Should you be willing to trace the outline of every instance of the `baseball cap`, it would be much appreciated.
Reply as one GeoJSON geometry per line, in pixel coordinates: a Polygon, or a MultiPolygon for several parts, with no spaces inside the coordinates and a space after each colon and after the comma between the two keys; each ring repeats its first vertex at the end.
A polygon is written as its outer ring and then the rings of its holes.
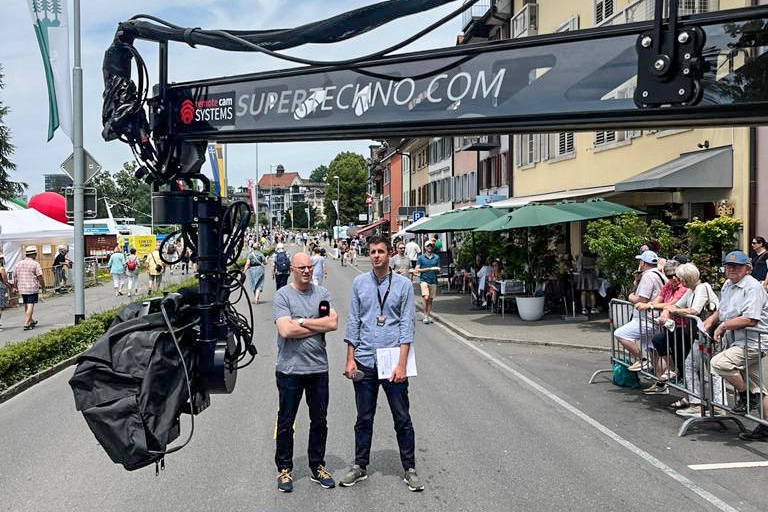
{"type": "Polygon", "coordinates": [[[37,253],[37,249],[36,246],[32,245],[26,247],[25,252],[26,254],[37,253]]]}
{"type": "Polygon", "coordinates": [[[649,250],[644,250],[641,254],[636,256],[636,259],[641,260],[645,263],[648,264],[654,265],[658,263],[658,258],[657,254],[653,251],[649,250]]]}
{"type": "Polygon", "coordinates": [[[751,263],[750,259],[743,251],[738,250],[728,253],[724,259],[723,264],[730,264],[745,265],[751,263]]]}

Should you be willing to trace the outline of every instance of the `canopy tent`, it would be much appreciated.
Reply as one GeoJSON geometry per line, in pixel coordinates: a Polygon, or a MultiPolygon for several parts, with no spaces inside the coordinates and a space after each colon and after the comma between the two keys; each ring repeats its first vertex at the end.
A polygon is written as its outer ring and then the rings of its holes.
{"type": "Polygon", "coordinates": [[[13,266],[23,256],[23,245],[50,245],[54,246],[60,244],[72,245],[74,241],[74,232],[73,227],[50,218],[34,209],[27,209],[23,210],[0,211],[0,238],[7,267],[12,270],[13,266]]]}
{"type": "Polygon", "coordinates": [[[470,231],[484,225],[493,220],[505,215],[503,211],[487,206],[479,206],[460,209],[448,212],[436,217],[431,221],[420,225],[416,227],[410,226],[405,231],[416,233],[470,231]]]}
{"type": "Polygon", "coordinates": [[[425,216],[420,218],[416,221],[410,224],[396,233],[392,234],[392,238],[400,238],[407,239],[412,238],[416,235],[408,230],[411,228],[415,228],[433,219],[434,217],[425,216]]]}

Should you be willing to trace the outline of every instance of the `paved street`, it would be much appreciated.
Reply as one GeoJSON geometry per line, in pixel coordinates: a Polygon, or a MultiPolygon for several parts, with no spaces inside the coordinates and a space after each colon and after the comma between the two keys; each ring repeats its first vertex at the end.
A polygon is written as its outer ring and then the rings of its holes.
{"type": "MultiPolygon", "coordinates": [[[[466,341],[439,323],[426,326],[418,322],[416,351],[419,376],[411,380],[410,393],[417,444],[417,467],[427,486],[423,493],[410,493],[404,485],[390,416],[385,400],[380,400],[369,479],[351,488],[324,490],[310,481],[306,455],[308,416],[303,406],[296,424],[295,491],[289,495],[276,492],[273,429],[277,405],[274,371],[275,348],[269,301],[274,288],[268,281],[265,304],[256,307],[259,352],[256,362],[240,374],[234,395],[212,397],[212,407],[196,418],[193,443],[167,459],[165,471],[157,478],[153,467],[130,473],[111,463],[75,409],[67,382],[71,368],[0,405],[0,510],[17,511],[201,511],[218,510],[272,512],[309,510],[556,511],[736,510],[750,512],[768,509],[768,496],[764,493],[765,468],[695,471],[689,464],[766,461],[768,443],[740,444],[733,431],[701,430],[680,439],[675,434],[682,420],[665,408],[670,396],[648,397],[616,387],[604,379],[593,385],[586,384],[593,371],[606,367],[606,352],[487,341],[466,341]]],[[[343,336],[351,280],[359,270],[330,262],[328,285],[340,315],[340,331],[328,336],[331,371],[331,395],[327,463],[338,478],[352,461],[354,410],[352,384],[342,377],[345,350],[343,336]]],[[[514,339],[516,326],[503,327],[514,339]]],[[[551,328],[541,325],[542,339],[551,328]]],[[[585,327],[572,325],[574,332],[585,327]]]]}

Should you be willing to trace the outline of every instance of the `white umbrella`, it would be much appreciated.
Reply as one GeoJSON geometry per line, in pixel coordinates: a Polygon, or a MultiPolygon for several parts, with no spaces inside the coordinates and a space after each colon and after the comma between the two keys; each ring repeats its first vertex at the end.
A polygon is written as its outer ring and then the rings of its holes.
{"type": "Polygon", "coordinates": [[[399,237],[405,239],[409,239],[415,237],[415,234],[407,231],[406,230],[417,226],[432,219],[434,217],[425,216],[412,223],[407,226],[396,233],[392,234],[392,239],[399,237]]]}

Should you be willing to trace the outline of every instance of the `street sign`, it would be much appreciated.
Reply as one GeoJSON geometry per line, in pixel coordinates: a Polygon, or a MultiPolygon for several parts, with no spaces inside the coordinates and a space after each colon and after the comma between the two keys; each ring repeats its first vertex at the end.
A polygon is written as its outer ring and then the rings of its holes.
{"type": "Polygon", "coordinates": [[[426,216],[426,213],[423,211],[414,211],[412,215],[412,222],[415,222],[422,218],[426,216]]]}
{"type": "MultiPolygon", "coordinates": [[[[97,196],[96,189],[92,187],[85,187],[83,190],[84,212],[84,219],[92,219],[97,217],[97,196]]],[[[65,190],[65,197],[66,203],[65,210],[65,214],[68,220],[74,220],[74,191],[73,187],[67,187],[65,190]]]]}
{"type": "MultiPolygon", "coordinates": [[[[83,150],[85,159],[85,168],[84,183],[86,183],[103,168],[86,150],[83,150]]],[[[74,152],[62,163],[60,168],[70,176],[74,181],[74,152]]]]}
{"type": "Polygon", "coordinates": [[[368,220],[368,214],[366,213],[362,213],[358,215],[358,220],[362,222],[367,222],[368,220]]]}

